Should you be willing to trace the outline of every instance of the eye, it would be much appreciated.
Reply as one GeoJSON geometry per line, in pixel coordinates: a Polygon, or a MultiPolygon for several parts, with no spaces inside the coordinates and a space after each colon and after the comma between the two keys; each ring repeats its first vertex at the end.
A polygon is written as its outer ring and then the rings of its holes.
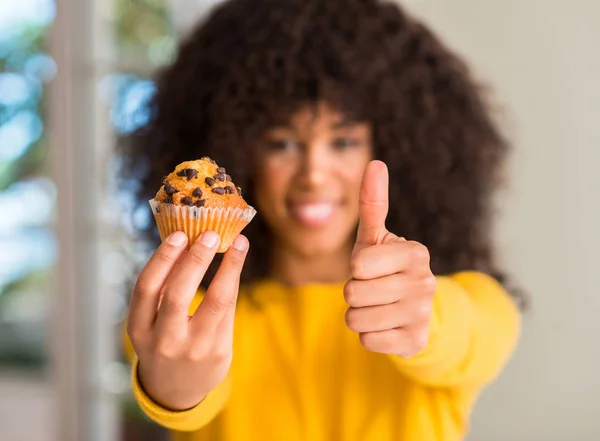
{"type": "Polygon", "coordinates": [[[332,144],[335,149],[342,150],[350,149],[359,145],[359,141],[353,138],[345,137],[340,137],[333,140],[332,144]]]}
{"type": "Polygon", "coordinates": [[[277,152],[289,152],[297,150],[300,147],[298,142],[292,139],[287,139],[284,138],[280,139],[271,139],[266,141],[266,146],[270,151],[277,152]]]}

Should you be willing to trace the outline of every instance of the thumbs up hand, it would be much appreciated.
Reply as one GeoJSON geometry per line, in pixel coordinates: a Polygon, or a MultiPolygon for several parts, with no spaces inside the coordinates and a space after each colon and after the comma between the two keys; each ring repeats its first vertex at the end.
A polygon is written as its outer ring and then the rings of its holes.
{"type": "Polygon", "coordinates": [[[346,315],[346,324],[350,330],[359,333],[361,344],[373,352],[396,354],[405,358],[412,357],[424,349],[428,340],[428,331],[436,282],[429,265],[429,253],[426,247],[417,242],[407,241],[388,231],[385,226],[389,203],[388,196],[389,177],[386,165],[379,161],[371,161],[365,172],[360,191],[359,224],[357,238],[351,257],[351,278],[344,287],[344,297],[349,306],[346,315]]]}

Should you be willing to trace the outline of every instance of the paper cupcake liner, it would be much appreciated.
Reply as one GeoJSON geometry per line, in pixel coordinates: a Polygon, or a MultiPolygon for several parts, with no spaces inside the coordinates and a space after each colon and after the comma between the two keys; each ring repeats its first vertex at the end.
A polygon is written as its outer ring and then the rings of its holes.
{"type": "Polygon", "coordinates": [[[244,209],[240,208],[215,208],[179,206],[151,200],[149,201],[162,241],[175,231],[183,231],[188,237],[188,249],[204,231],[210,230],[219,234],[221,241],[217,253],[223,253],[229,248],[237,235],[246,227],[256,214],[256,210],[252,207],[244,209]]]}

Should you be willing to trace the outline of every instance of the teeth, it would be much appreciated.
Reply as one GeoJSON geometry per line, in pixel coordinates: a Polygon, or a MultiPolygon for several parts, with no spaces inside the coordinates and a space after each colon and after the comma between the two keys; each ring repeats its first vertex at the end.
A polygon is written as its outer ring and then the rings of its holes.
{"type": "Polygon", "coordinates": [[[294,210],[296,214],[299,219],[305,222],[312,223],[321,221],[327,221],[331,217],[334,208],[332,204],[328,203],[318,203],[312,204],[297,205],[294,210]]]}
{"type": "Polygon", "coordinates": [[[300,208],[307,216],[314,217],[322,217],[329,214],[332,208],[330,204],[316,204],[312,205],[308,205],[300,208]]]}

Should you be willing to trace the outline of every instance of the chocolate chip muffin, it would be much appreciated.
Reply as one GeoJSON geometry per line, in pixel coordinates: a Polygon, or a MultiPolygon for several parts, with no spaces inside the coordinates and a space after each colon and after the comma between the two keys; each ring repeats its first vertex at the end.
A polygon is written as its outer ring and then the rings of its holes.
{"type": "Polygon", "coordinates": [[[156,201],[182,206],[237,208],[247,209],[249,207],[242,197],[240,188],[235,186],[230,175],[228,175],[226,169],[217,165],[214,161],[206,157],[199,160],[180,163],[173,172],[163,178],[162,186],[155,197],[156,201]]]}
{"type": "Polygon", "coordinates": [[[193,243],[201,233],[209,229],[218,233],[222,239],[218,252],[223,252],[227,250],[235,238],[252,219],[257,212],[244,201],[241,188],[236,186],[224,167],[219,167],[211,158],[205,157],[199,160],[185,162],[178,165],[173,172],[162,179],[162,185],[154,199],[150,201],[153,213],[163,240],[174,231],[183,231],[189,236],[189,246],[193,243]]]}

